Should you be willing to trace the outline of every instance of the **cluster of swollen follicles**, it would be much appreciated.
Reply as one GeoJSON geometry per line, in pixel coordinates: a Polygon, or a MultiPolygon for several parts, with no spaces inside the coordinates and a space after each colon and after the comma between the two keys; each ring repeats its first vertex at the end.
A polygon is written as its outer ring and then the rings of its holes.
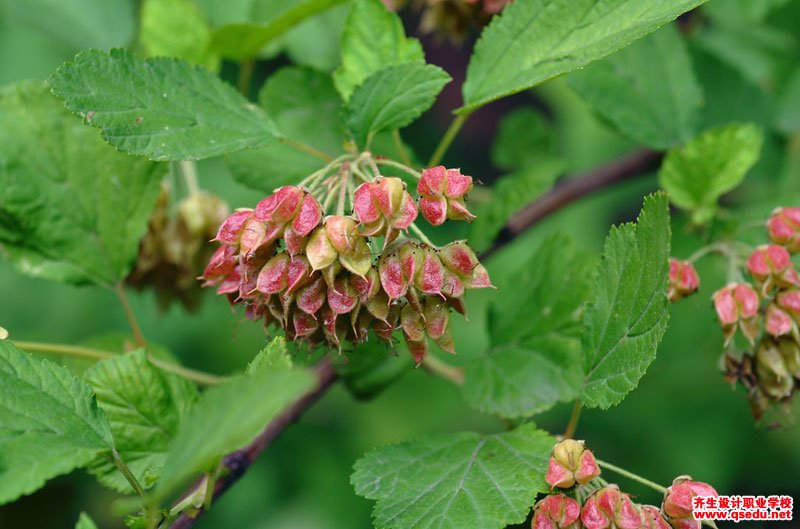
{"type": "Polygon", "coordinates": [[[441,166],[425,170],[418,178],[419,209],[402,179],[377,175],[363,179],[363,183],[350,192],[352,215],[335,214],[327,216],[321,204],[332,202],[324,197],[321,202],[306,186],[282,186],[252,209],[237,210],[223,222],[215,239],[221,244],[201,277],[234,304],[244,305],[247,317],[281,327],[289,340],[302,340],[314,345],[325,343],[335,348],[363,342],[371,334],[390,343],[395,330],[402,330],[406,343],[418,364],[425,356],[430,338],[445,351],[455,352],[449,319],[451,308],[465,315],[464,291],[492,286],[487,271],[464,241],[455,241],[437,248],[413,224],[420,212],[434,226],[449,220],[469,220],[473,218],[464,201],[473,184],[471,177],[441,166]],[[422,240],[404,234],[412,227],[422,240]]]}
{"type": "Polygon", "coordinates": [[[716,490],[706,483],[695,481],[689,476],[678,476],[666,490],[661,507],[637,504],[615,484],[609,484],[600,477],[601,470],[591,451],[580,441],[565,439],[554,446],[545,479],[552,488],[552,492],[536,503],[531,525],[533,529],[699,529],[702,523],[693,517],[693,504],[695,496],[718,497],[716,490]]]}
{"type": "MultiPolygon", "coordinates": [[[[774,210],[766,225],[771,244],[760,245],[748,254],[744,267],[753,281],[739,280],[728,284],[714,293],[713,302],[724,336],[727,349],[739,330],[750,344],[751,350],[740,354],[725,353],[724,368],[726,376],[732,383],[740,383],[746,388],[754,416],[759,419],[772,404],[790,402],[800,385],[800,280],[791,256],[800,252],[800,208],[785,207],[774,210]]],[[[670,300],[675,301],[698,290],[699,278],[691,262],[672,259],[670,263],[670,300]]]]}

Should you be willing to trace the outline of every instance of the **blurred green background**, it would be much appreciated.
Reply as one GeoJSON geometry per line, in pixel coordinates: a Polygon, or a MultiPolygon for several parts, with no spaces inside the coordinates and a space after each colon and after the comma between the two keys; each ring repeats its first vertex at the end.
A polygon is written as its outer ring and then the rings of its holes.
{"type": "MultiPolygon", "coordinates": [[[[657,358],[637,390],[620,405],[606,412],[585,410],[576,436],[587,440],[598,456],[663,484],[686,472],[713,485],[723,494],[790,494],[800,501],[800,428],[785,416],[779,429],[754,424],[742,391],[732,391],[718,370],[722,339],[709,302],[711,293],[724,283],[725,264],[711,256],[698,266],[703,281],[700,293],[672,308],[671,321],[657,358]]],[[[348,482],[352,464],[368,449],[428,433],[466,430],[499,431],[504,424],[467,408],[454,385],[419,370],[409,370],[400,381],[370,401],[358,401],[338,386],[273,444],[248,473],[196,526],[201,528],[292,529],[357,529],[370,527],[370,502],[356,496],[348,482]]],[[[775,102],[790,90],[800,57],[800,1],[711,0],[710,8],[681,23],[693,25],[690,37],[693,64],[706,95],[703,120],[705,126],[739,120],[756,121],[768,131],[761,159],[738,190],[725,198],[726,215],[735,220],[763,219],[778,205],[800,206],[800,137],[775,102]]],[[[532,93],[522,94],[483,109],[468,122],[446,161],[488,184],[500,173],[490,164],[489,145],[500,117],[514,108],[531,104],[545,113],[555,132],[557,152],[568,160],[571,173],[591,168],[637,147],[600,121],[562,80],[554,80],[532,93]]],[[[81,48],[126,45],[135,40],[137,3],[124,0],[102,3],[116,29],[113,38],[74,17],[56,17],[70,2],[0,0],[0,84],[25,79],[43,80],[81,48]]],[[[112,293],[93,288],[76,288],[24,277],[5,262],[0,262],[0,323],[18,340],[77,343],[111,331],[127,332],[125,318],[112,293]]],[[[208,291],[198,314],[189,314],[176,305],[160,314],[153,293],[131,293],[133,306],[148,340],[163,344],[189,366],[220,374],[243,368],[267,340],[260,325],[246,321],[208,291]]],[[[635,218],[643,195],[658,188],[654,174],[609,189],[573,204],[546,220],[487,262],[496,283],[519,266],[545,236],[560,230],[594,253],[598,253],[610,224],[635,218]]],[[[116,497],[81,471],[52,481],[42,491],[0,508],[0,528],[70,528],[85,509],[103,529],[123,526],[110,507],[116,497]]],[[[468,295],[470,322],[455,318],[454,329],[459,356],[448,360],[460,364],[482,351],[488,342],[483,326],[487,303],[500,292],[479,292],[468,295]]],[[[435,109],[403,135],[422,159],[429,154],[448,122],[448,114],[458,103],[457,86],[451,86],[435,109]]],[[[234,182],[219,159],[199,163],[200,185],[222,196],[233,207],[250,206],[262,197],[234,182]]],[[[454,45],[438,37],[423,38],[429,60],[443,66],[457,79],[462,78],[471,43],[454,45]]],[[[705,242],[686,226],[684,215],[673,216],[673,254],[685,258],[705,242]]],[[[256,65],[252,93],[264,78],[288,60],[279,47],[256,65]]],[[[571,407],[564,405],[535,419],[539,426],[557,433],[564,429],[571,407]]],[[[619,482],[642,501],[659,503],[656,493],[620,478],[619,482]]],[[[222,75],[235,83],[237,65],[224,63],[222,75]]],[[[335,35],[342,16],[332,16],[324,25],[335,35]]],[[[435,240],[464,235],[454,231],[431,233],[435,240]]],[[[405,14],[407,31],[413,34],[418,18],[405,14]]],[[[752,230],[749,243],[764,242],[765,234],[752,230]]],[[[800,86],[789,108],[800,109],[800,86]]],[[[797,417],[800,409],[796,402],[790,416],[797,417]]]]}

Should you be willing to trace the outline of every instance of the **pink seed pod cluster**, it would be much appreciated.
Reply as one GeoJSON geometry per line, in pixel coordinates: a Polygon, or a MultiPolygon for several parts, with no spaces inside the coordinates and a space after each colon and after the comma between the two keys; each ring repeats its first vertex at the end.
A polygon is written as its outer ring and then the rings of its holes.
{"type": "Polygon", "coordinates": [[[785,247],[789,252],[794,253],[800,252],[800,207],[782,207],[774,210],[767,223],[768,232],[770,240],[775,244],[785,247]]]}
{"type": "Polygon", "coordinates": [[[618,485],[606,482],[599,478],[600,469],[591,451],[585,448],[583,441],[566,439],[557,443],[553,449],[545,479],[554,488],[570,490],[554,490],[534,505],[531,529],[699,529],[700,523],[692,517],[693,497],[698,496],[719,496],[710,485],[696,481],[687,476],[678,477],[666,491],[661,507],[637,504],[630,495],[620,490],[618,485]]]}
{"type": "Polygon", "coordinates": [[[465,202],[466,196],[471,190],[473,186],[472,176],[462,175],[459,169],[446,169],[443,165],[424,170],[417,188],[420,198],[419,207],[426,220],[433,225],[442,225],[447,219],[472,221],[475,217],[467,208],[465,202]]]}
{"type": "Polygon", "coordinates": [[[216,286],[218,294],[227,296],[231,304],[244,306],[247,318],[279,326],[290,340],[302,340],[312,345],[324,343],[339,350],[347,343],[356,344],[367,340],[370,334],[391,343],[394,331],[401,330],[415,360],[421,363],[427,352],[429,338],[446,351],[455,353],[449,318],[451,308],[465,315],[465,290],[492,287],[488,273],[472,250],[463,241],[455,241],[440,248],[400,235],[417,219],[417,205],[399,178],[379,176],[355,189],[352,215],[326,215],[319,201],[307,189],[296,186],[282,186],[251,209],[237,210],[222,223],[215,239],[221,244],[210,260],[202,277],[205,286],[216,286]],[[384,242],[378,249],[370,239],[382,236],[384,242]]]}
{"type": "Polygon", "coordinates": [[[699,289],[700,283],[700,278],[692,262],[687,260],[681,260],[671,257],[669,258],[669,284],[668,297],[671,302],[676,302],[695,293],[699,289]]]}

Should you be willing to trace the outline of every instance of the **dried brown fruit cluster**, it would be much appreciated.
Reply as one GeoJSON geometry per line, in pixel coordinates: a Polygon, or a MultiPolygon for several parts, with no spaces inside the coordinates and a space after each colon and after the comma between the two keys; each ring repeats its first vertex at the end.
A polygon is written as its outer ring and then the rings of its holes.
{"type": "MultiPolygon", "coordinates": [[[[400,234],[411,226],[418,214],[417,206],[401,179],[379,176],[359,186],[352,194],[353,215],[325,215],[322,205],[307,188],[296,186],[283,186],[252,209],[239,209],[223,222],[216,236],[221,245],[210,260],[203,276],[206,286],[216,285],[218,293],[226,295],[232,304],[244,304],[248,318],[280,326],[289,340],[303,340],[313,345],[324,343],[340,349],[346,342],[356,344],[367,340],[371,330],[377,338],[390,342],[395,330],[401,330],[417,363],[424,359],[430,338],[446,351],[455,352],[449,321],[450,308],[465,314],[463,298],[465,290],[492,287],[487,272],[472,250],[461,240],[439,247],[400,234]]],[[[464,196],[472,185],[472,178],[456,172],[462,180],[458,195],[447,199],[463,202],[464,196]]],[[[444,213],[435,219],[442,222],[450,216],[445,206],[444,213]]],[[[426,172],[422,176],[420,188],[425,190],[426,172]]]]}
{"type": "Polygon", "coordinates": [[[194,193],[179,202],[174,217],[169,214],[169,192],[165,187],[159,197],[155,209],[149,220],[148,230],[140,245],[136,265],[126,279],[127,284],[140,290],[151,288],[155,291],[161,309],[165,311],[176,298],[189,310],[196,309],[201,299],[201,293],[196,277],[215,250],[209,242],[216,233],[218,227],[230,212],[227,204],[215,195],[205,192],[194,193]]]}
{"type": "Polygon", "coordinates": [[[667,488],[661,507],[650,505],[640,505],[633,502],[629,494],[622,492],[616,484],[609,484],[600,478],[601,471],[591,451],[585,448],[583,442],[570,439],[565,439],[554,446],[545,480],[555,489],[569,489],[575,497],[571,497],[563,492],[554,492],[546,496],[534,506],[534,513],[531,525],[533,529],[700,529],[701,522],[693,518],[693,500],[696,496],[717,497],[718,493],[708,484],[692,480],[690,476],[682,476],[675,479],[671,487],[667,488]]]}

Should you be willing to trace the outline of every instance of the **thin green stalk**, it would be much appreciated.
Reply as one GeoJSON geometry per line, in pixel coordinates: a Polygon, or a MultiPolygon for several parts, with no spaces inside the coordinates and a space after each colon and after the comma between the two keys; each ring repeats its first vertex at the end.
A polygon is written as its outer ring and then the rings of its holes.
{"type": "Polygon", "coordinates": [[[216,482],[220,469],[219,461],[217,461],[212,471],[206,474],[206,483],[203,502],[203,509],[206,511],[210,510],[214,495],[214,490],[216,482]]]}
{"type": "Polygon", "coordinates": [[[574,436],[579,420],[582,407],[580,400],[576,400],[566,429],[564,435],[564,439],[570,439],[574,436]]]}
{"type": "Polygon", "coordinates": [[[143,347],[146,345],[146,341],[130,304],[122,283],[115,284],[114,290],[123,308],[135,341],[139,347],[143,347]]]}
{"type": "Polygon", "coordinates": [[[145,492],[136,478],[121,458],[116,449],[113,449],[112,455],[114,463],[136,493],[141,497],[145,497],[145,492]]]}
{"type": "Polygon", "coordinates": [[[403,163],[409,166],[412,164],[409,157],[402,140],[399,130],[395,129],[392,133],[392,136],[401,159],[403,163]]]}
{"type": "MultiPolygon", "coordinates": [[[[114,357],[118,353],[93,348],[63,344],[22,341],[15,341],[11,342],[20,349],[31,352],[36,352],[81,358],[98,361],[114,357]]],[[[148,359],[152,364],[161,369],[178,375],[202,385],[214,385],[222,382],[224,378],[188,368],[158,359],[148,353],[148,359]]]]}
{"type": "Polygon", "coordinates": [[[666,488],[656,483],[631,472],[601,460],[597,460],[597,464],[602,468],[604,468],[638,482],[659,492],[665,494],[667,490],[666,488]]]}
{"type": "Polygon", "coordinates": [[[196,162],[189,160],[179,161],[180,171],[186,184],[189,195],[197,195],[200,191],[198,180],[196,166],[196,162]]]}
{"type": "Polygon", "coordinates": [[[411,231],[423,242],[433,247],[437,247],[418,226],[413,222],[409,227],[410,231],[411,231]]]}
{"type": "Polygon", "coordinates": [[[316,148],[306,144],[286,137],[283,137],[279,140],[286,145],[300,151],[320,159],[326,162],[331,162],[336,158],[316,148]]]}
{"type": "Polygon", "coordinates": [[[426,167],[432,167],[438,165],[443,158],[459,131],[470,114],[467,113],[457,115],[451,123],[431,157],[426,167]]]}
{"type": "Polygon", "coordinates": [[[255,59],[251,58],[241,62],[237,82],[237,88],[245,97],[249,97],[249,90],[253,72],[255,63],[255,59]]]}
{"type": "Polygon", "coordinates": [[[340,216],[344,215],[347,192],[348,184],[351,179],[352,171],[342,171],[342,175],[341,180],[339,184],[339,194],[337,203],[336,214],[340,216]]]}
{"type": "Polygon", "coordinates": [[[406,165],[392,160],[386,159],[378,159],[374,161],[379,165],[385,165],[394,167],[398,168],[417,179],[421,179],[421,173],[406,165]]]}
{"type": "Polygon", "coordinates": [[[459,386],[463,385],[464,381],[464,372],[462,368],[451,365],[428,353],[422,361],[422,366],[431,373],[442,378],[450,381],[459,386]]]}

